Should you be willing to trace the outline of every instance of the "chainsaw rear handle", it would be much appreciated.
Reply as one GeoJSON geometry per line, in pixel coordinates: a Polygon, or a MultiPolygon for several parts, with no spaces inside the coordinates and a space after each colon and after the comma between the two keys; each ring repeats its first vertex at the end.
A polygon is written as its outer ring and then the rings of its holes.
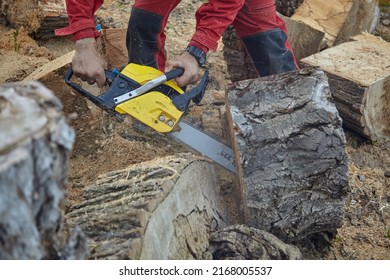
{"type": "MultiPolygon", "coordinates": [[[[64,78],[66,84],[67,84],[92,102],[99,107],[103,109],[112,109],[107,107],[105,102],[75,83],[71,81],[71,79],[73,75],[73,70],[71,65],[64,78]]],[[[105,70],[105,74],[107,82],[110,85],[116,77],[116,74],[111,71],[107,70],[105,70]]]]}

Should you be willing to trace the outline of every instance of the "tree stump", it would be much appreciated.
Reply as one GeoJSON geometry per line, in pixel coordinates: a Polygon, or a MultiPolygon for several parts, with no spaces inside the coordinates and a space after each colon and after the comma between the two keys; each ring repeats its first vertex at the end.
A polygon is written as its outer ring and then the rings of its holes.
{"type": "Polygon", "coordinates": [[[323,232],[331,233],[341,226],[344,213],[344,206],[349,188],[348,181],[348,158],[345,151],[346,141],[341,125],[342,121],[331,99],[326,75],[321,70],[314,68],[307,68],[299,71],[233,83],[233,87],[228,90],[228,125],[236,157],[235,161],[238,168],[239,192],[243,194],[242,201],[242,212],[246,212],[247,224],[252,227],[271,232],[284,241],[293,242],[307,238],[312,235],[323,232]]]}
{"type": "Polygon", "coordinates": [[[64,214],[68,161],[69,156],[74,140],[74,132],[68,125],[62,113],[62,106],[58,99],[46,88],[37,82],[30,82],[25,84],[12,84],[0,86],[0,130],[2,135],[0,139],[0,230],[1,234],[0,251],[0,259],[84,259],[88,254],[86,244],[82,234],[77,229],[71,233],[67,245],[65,241],[64,214]]]}
{"type": "Polygon", "coordinates": [[[222,200],[224,196],[219,180],[215,174],[215,167],[206,159],[187,154],[178,155],[142,163],[135,166],[101,175],[93,185],[84,188],[84,201],[79,204],[72,206],[67,215],[67,221],[71,227],[78,226],[84,231],[89,240],[92,259],[211,259],[211,254],[207,250],[209,236],[212,232],[236,221],[231,219],[232,215],[228,204],[222,200]]]}
{"type": "Polygon", "coordinates": [[[40,1],[32,0],[0,0],[0,17],[4,18],[11,25],[16,28],[24,27],[29,33],[40,39],[46,39],[54,37],[54,30],[68,25],[68,19],[65,7],[65,1],[61,0],[38,0],[40,1]]]}
{"type": "Polygon", "coordinates": [[[390,91],[390,44],[375,36],[368,34],[362,34],[353,38],[351,42],[345,43],[328,49],[308,57],[302,60],[303,65],[319,67],[328,74],[331,92],[335,101],[336,106],[343,120],[343,125],[348,128],[371,140],[386,139],[390,139],[390,101],[388,94],[390,91]]]}

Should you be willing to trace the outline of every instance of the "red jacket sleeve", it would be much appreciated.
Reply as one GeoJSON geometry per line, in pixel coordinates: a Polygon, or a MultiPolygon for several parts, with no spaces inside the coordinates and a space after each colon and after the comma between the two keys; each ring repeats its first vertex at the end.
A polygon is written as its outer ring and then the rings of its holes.
{"type": "Polygon", "coordinates": [[[67,13],[69,20],[69,26],[67,27],[55,30],[55,35],[60,36],[73,35],[73,40],[75,41],[84,38],[94,38],[98,36],[98,31],[97,33],[94,17],[95,12],[102,6],[104,0],[66,0],[66,7],[67,13]]]}
{"type": "Polygon", "coordinates": [[[239,10],[243,7],[245,0],[209,0],[208,3],[202,4],[196,13],[196,30],[189,45],[193,45],[199,47],[206,52],[210,49],[214,51],[217,50],[218,42],[226,28],[233,22],[239,10]]]}

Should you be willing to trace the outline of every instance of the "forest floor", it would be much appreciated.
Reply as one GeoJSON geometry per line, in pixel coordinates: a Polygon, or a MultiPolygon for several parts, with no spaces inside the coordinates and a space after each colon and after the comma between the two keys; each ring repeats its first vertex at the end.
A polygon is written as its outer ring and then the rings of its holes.
{"type": "MultiPolygon", "coordinates": [[[[337,259],[350,260],[354,259],[365,260],[390,260],[390,141],[368,142],[352,132],[345,130],[347,138],[347,153],[349,157],[349,179],[351,191],[346,207],[345,219],[329,249],[321,255],[313,255],[306,258],[337,259]]],[[[82,201],[82,189],[96,180],[97,176],[112,170],[122,169],[132,164],[151,160],[184,151],[184,148],[163,139],[130,129],[126,120],[123,122],[110,117],[92,105],[71,94],[69,89],[68,96],[60,96],[65,112],[71,119],[71,124],[76,133],[76,140],[71,154],[69,170],[68,197],[69,205],[82,201]]],[[[53,59],[73,50],[73,42],[68,38],[55,38],[44,41],[35,41],[22,30],[15,30],[0,24],[0,83],[20,81],[39,67],[53,59]]],[[[203,126],[212,133],[221,136],[221,132],[216,124],[215,115],[212,111],[215,105],[224,103],[225,88],[231,84],[222,52],[222,43],[220,43],[219,50],[209,53],[207,66],[210,71],[211,82],[201,105],[203,126]]],[[[200,1],[183,0],[171,15],[166,31],[167,35],[166,45],[168,57],[181,53],[185,49],[194,29],[194,12],[200,1]]],[[[104,5],[97,13],[99,22],[106,28],[126,28],[132,1],[128,0],[106,0],[104,5]]],[[[390,26],[382,23],[388,21],[381,21],[377,35],[390,42],[390,26]]],[[[198,121],[200,109],[192,108],[189,115],[193,114],[194,120],[198,121]]],[[[390,19],[389,13],[383,13],[382,18],[390,19]]]]}

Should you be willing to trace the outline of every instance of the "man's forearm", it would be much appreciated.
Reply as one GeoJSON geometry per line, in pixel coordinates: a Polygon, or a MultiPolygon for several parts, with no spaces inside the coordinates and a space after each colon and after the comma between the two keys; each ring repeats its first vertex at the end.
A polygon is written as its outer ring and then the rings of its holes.
{"type": "Polygon", "coordinates": [[[66,0],[66,7],[67,13],[69,20],[69,26],[61,29],[56,29],[56,35],[59,36],[73,35],[74,41],[85,38],[94,38],[98,36],[95,26],[94,15],[98,8],[100,8],[104,1],[105,0],[66,0]]]}

